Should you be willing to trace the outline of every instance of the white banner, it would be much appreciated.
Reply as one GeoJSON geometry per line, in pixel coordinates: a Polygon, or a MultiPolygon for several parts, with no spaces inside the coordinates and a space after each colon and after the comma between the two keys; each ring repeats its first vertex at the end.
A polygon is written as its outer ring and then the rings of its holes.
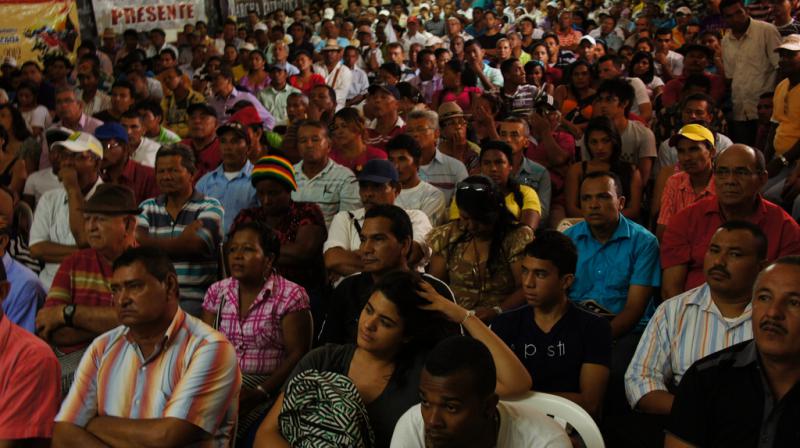
{"type": "Polygon", "coordinates": [[[185,24],[189,23],[194,24],[197,20],[206,21],[205,5],[203,1],[197,0],[142,0],[134,3],[127,0],[93,0],[93,6],[98,33],[102,33],[105,28],[110,28],[119,33],[129,28],[135,29],[139,31],[148,31],[154,28],[171,29],[182,29],[185,24]]]}

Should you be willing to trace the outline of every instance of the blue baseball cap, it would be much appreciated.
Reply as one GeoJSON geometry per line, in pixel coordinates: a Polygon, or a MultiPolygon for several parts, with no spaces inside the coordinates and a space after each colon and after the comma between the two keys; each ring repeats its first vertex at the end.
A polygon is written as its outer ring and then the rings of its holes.
{"type": "Polygon", "coordinates": [[[109,140],[114,139],[125,143],[129,142],[127,130],[120,124],[116,122],[108,122],[96,128],[95,133],[95,137],[99,140],[109,140]]]}
{"type": "Polygon", "coordinates": [[[394,165],[387,160],[377,159],[371,159],[363,167],[357,178],[358,182],[371,182],[381,184],[385,184],[391,182],[399,182],[399,175],[394,165]]]}

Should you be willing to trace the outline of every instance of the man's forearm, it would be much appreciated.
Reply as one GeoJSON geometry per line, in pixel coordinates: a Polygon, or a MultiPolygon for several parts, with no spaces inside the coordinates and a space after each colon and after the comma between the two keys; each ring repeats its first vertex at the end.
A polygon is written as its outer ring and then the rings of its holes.
{"type": "Polygon", "coordinates": [[[71,423],[57,422],[55,425],[52,443],[52,447],[57,448],[105,448],[108,446],[84,428],[78,426],[71,423]]]}
{"type": "Polygon", "coordinates": [[[48,241],[41,241],[30,246],[30,252],[32,257],[47,263],[61,263],[66,258],[78,250],[78,246],[60,244],[48,241]]]}
{"type": "Polygon", "coordinates": [[[185,446],[201,439],[207,434],[199,428],[187,422],[174,418],[146,419],[132,419],[104,416],[99,416],[92,419],[87,426],[86,430],[101,441],[113,447],[124,446],[150,447],[157,448],[185,446]],[[182,428],[174,428],[176,424],[182,428]],[[186,425],[192,427],[188,431],[186,425]]]}
{"type": "Polygon", "coordinates": [[[181,237],[169,238],[155,238],[147,236],[143,237],[139,236],[137,239],[141,246],[157,247],[163,250],[170,256],[187,256],[206,255],[207,249],[205,242],[200,238],[195,236],[189,240],[181,237]]]}
{"type": "Polygon", "coordinates": [[[669,415],[671,410],[674,399],[674,395],[668,391],[662,390],[654,390],[642,396],[636,406],[637,409],[648,414],[669,415]]]}
{"type": "Polygon", "coordinates": [[[118,326],[119,324],[117,313],[113,306],[88,306],[78,305],[75,309],[75,313],[73,317],[73,326],[79,329],[85,330],[96,334],[100,334],[118,326]]]}
{"type": "Polygon", "coordinates": [[[359,272],[364,268],[360,257],[357,251],[350,251],[340,247],[334,247],[325,252],[324,257],[325,267],[330,270],[342,276],[350,275],[359,272]]]}
{"type": "Polygon", "coordinates": [[[66,327],[60,327],[52,332],[48,340],[57,346],[70,346],[92,341],[98,334],[98,333],[76,328],[66,327]]]}

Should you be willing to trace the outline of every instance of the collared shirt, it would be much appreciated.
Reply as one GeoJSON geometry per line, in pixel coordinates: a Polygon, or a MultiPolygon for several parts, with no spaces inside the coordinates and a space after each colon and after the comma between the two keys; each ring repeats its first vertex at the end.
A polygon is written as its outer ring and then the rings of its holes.
{"type": "MultiPolygon", "coordinates": [[[[603,314],[618,315],[626,305],[629,287],[633,285],[656,287],[660,286],[661,274],[659,260],[658,243],[655,236],[643,227],[620,214],[618,226],[609,240],[602,244],[595,239],[586,221],[580,222],[563,232],[572,239],[578,251],[578,263],[574,282],[569,293],[570,298],[577,302],[593,301],[603,314]]],[[[643,316],[640,326],[644,326],[652,309],[643,316]]]]}
{"type": "Polygon", "coordinates": [[[213,438],[212,446],[221,447],[229,445],[236,418],[241,377],[234,348],[223,335],[201,321],[178,309],[165,333],[162,341],[148,358],[144,358],[140,348],[131,335],[128,327],[120,326],[105,333],[94,340],[82,359],[75,374],[75,381],[55,418],[55,422],[67,422],[84,428],[95,415],[134,419],[178,418],[201,428],[213,438]]]}
{"type": "MultiPolygon", "coordinates": [[[[669,107],[678,102],[682,91],[688,76],[680,76],[669,81],[665,84],[661,98],[663,107],[669,107]]],[[[726,86],[723,77],[707,72],[702,73],[711,83],[710,95],[720,104],[724,99],[726,92],[726,86]]]]}
{"type": "Polygon", "coordinates": [[[243,168],[230,180],[226,175],[223,165],[208,173],[198,180],[195,188],[206,196],[215,198],[220,201],[225,211],[223,234],[227,235],[236,216],[243,209],[258,206],[258,201],[255,189],[252,185],[250,176],[254,165],[248,160],[243,168]]]}
{"type": "Polygon", "coordinates": [[[224,215],[224,209],[218,200],[204,195],[198,191],[194,191],[174,220],[166,208],[166,196],[162,194],[141,203],[142,212],[137,219],[137,228],[145,232],[152,238],[178,238],[185,228],[198,220],[203,224],[195,235],[202,239],[206,245],[204,252],[181,257],[171,257],[177,273],[181,299],[186,300],[201,301],[207,288],[217,279],[218,257],[218,249],[222,239],[222,226],[224,215]]]}
{"type": "Polygon", "coordinates": [[[484,62],[483,67],[483,73],[487,78],[493,85],[489,86],[484,85],[482,80],[478,80],[480,86],[485,90],[493,90],[495,87],[502,88],[504,84],[504,79],[502,73],[499,69],[491,67],[488,63],[484,62]]]}
{"type": "MultiPolygon", "coordinates": [[[[146,166],[131,159],[129,159],[116,183],[122,185],[129,187],[133,190],[136,203],[140,203],[146,199],[154,197],[159,194],[159,189],[156,183],[154,168],[146,166]]],[[[109,182],[109,178],[104,175],[104,181],[109,182]]]]}
{"type": "Polygon", "coordinates": [[[286,124],[288,119],[286,110],[288,97],[293,93],[300,93],[300,90],[288,84],[281,90],[276,90],[272,85],[260,91],[257,96],[262,105],[272,114],[276,121],[276,125],[286,124]]]}
{"type": "Polygon", "coordinates": [[[734,447],[749,448],[800,447],[800,434],[797,430],[797,423],[800,418],[800,388],[797,383],[778,401],[774,396],[765,376],[766,372],[760,360],[756,343],[752,340],[737,344],[698,361],[686,372],[677,390],[666,430],[689,445],[713,448],[734,447]]]}
{"type": "Polygon", "coordinates": [[[645,330],[625,374],[625,389],[630,406],[634,408],[642,397],[651,391],[671,391],[679,384],[684,374],[694,362],[711,354],[752,338],[751,307],[749,303],[740,316],[730,319],[724,317],[712,299],[708,284],[704,284],[665,301],[656,310],[645,330]]]}
{"type": "Polygon", "coordinates": [[[21,263],[14,260],[7,251],[2,257],[6,275],[10,288],[8,294],[2,301],[2,309],[5,317],[15,324],[35,334],[35,319],[37,311],[43,302],[46,294],[44,288],[36,274],[21,263]]]}
{"type": "MultiPolygon", "coordinates": [[[[704,283],[703,264],[704,257],[712,236],[725,220],[721,214],[717,197],[713,196],[699,201],[674,215],[668,223],[662,239],[661,262],[664,269],[679,265],[687,265],[688,270],[684,286],[684,291],[704,283]]],[[[783,256],[800,254],[800,227],[782,208],[760,197],[755,212],[746,220],[759,226],[767,236],[768,248],[766,261],[772,261],[783,256]]]]}
{"type": "Polygon", "coordinates": [[[159,135],[153,139],[151,139],[160,145],[167,145],[177,143],[181,140],[181,137],[176,133],[162,126],[159,129],[159,135]]]}
{"type": "Polygon", "coordinates": [[[155,167],[155,161],[157,152],[161,148],[161,144],[147,137],[142,137],[140,143],[131,155],[131,159],[147,167],[155,167]]]}
{"type": "Polygon", "coordinates": [[[776,154],[781,155],[793,147],[800,138],[800,89],[797,85],[791,86],[790,81],[787,77],[779,83],[775,89],[773,100],[773,110],[772,121],[778,123],[776,130],[775,128],[774,147],[776,154]]]}
{"type": "Polygon", "coordinates": [[[108,109],[111,107],[111,99],[109,95],[98,89],[90,101],[86,101],[83,97],[83,91],[79,88],[75,88],[75,95],[84,102],[83,113],[89,116],[93,116],[95,114],[108,109]]]}
{"type": "Polygon", "coordinates": [[[39,170],[29,175],[26,180],[23,192],[23,195],[29,195],[34,197],[34,203],[37,203],[43,194],[48,191],[59,188],[62,186],[59,179],[53,172],[52,167],[48,167],[39,170]]]}
{"type": "Polygon", "coordinates": [[[412,37],[407,30],[401,37],[400,42],[402,43],[405,54],[409,54],[411,45],[418,43],[425,47],[427,42],[432,35],[423,29],[417,31],[412,37]]]}
{"type": "Polygon", "coordinates": [[[501,92],[504,110],[507,115],[510,115],[516,111],[529,111],[533,109],[536,99],[540,94],[540,90],[536,85],[524,84],[523,85],[519,85],[513,94],[508,94],[503,90],[501,92]]]}
{"type": "MultiPolygon", "coordinates": [[[[69,224],[69,204],[66,190],[62,187],[45,193],[37,204],[30,232],[29,247],[41,242],[51,242],[74,247],[76,243],[69,224]]],[[[45,289],[49,289],[60,263],[46,263],[39,276],[45,289]]],[[[97,181],[83,199],[88,199],[93,195],[98,185],[104,183],[98,175],[97,181]]]]}
{"type": "Polygon", "coordinates": [[[350,100],[360,95],[363,95],[367,93],[369,86],[369,81],[367,73],[362,69],[355,65],[351,70],[352,77],[352,81],[348,91],[346,100],[350,100]]]}
{"type": "Polygon", "coordinates": [[[425,181],[440,189],[445,196],[446,203],[450,204],[456,185],[460,182],[465,179],[468,175],[466,168],[462,162],[452,157],[447,155],[436,149],[435,154],[429,164],[420,166],[419,171],[419,177],[425,181]]]}
{"type": "MultiPolygon", "coordinates": [[[[109,282],[112,274],[111,265],[94,249],[89,248],[78,251],[63,260],[50,287],[44,307],[50,307],[69,304],[112,307],[113,303],[109,282]]],[[[68,353],[87,346],[89,342],[85,343],[58,347],[61,352],[68,353]]]]}
{"type": "Polygon", "coordinates": [[[220,122],[226,121],[230,116],[229,110],[238,102],[243,100],[251,103],[256,109],[265,129],[271,130],[275,125],[275,118],[264,107],[260,101],[252,94],[248,92],[239,91],[234,87],[231,92],[227,97],[215,96],[209,99],[208,103],[216,112],[220,122]]]}
{"type": "Polygon", "coordinates": [[[406,125],[405,121],[398,115],[393,128],[388,134],[381,134],[376,131],[376,127],[378,126],[378,118],[374,119],[367,124],[367,137],[364,142],[369,146],[373,146],[385,151],[386,146],[391,139],[398,135],[404,133],[406,125]]]}
{"type": "Polygon", "coordinates": [[[409,82],[419,90],[427,104],[433,104],[434,93],[441,91],[443,88],[443,80],[441,75],[437,73],[429,80],[424,80],[418,75],[411,79],[409,82]]]}
{"type": "Polygon", "coordinates": [[[194,153],[196,161],[196,172],[193,179],[197,180],[207,173],[213,171],[221,164],[222,160],[220,145],[220,139],[215,135],[212,141],[203,148],[197,148],[195,142],[190,138],[182,140],[181,143],[191,147],[194,153]]]}
{"type": "Polygon", "coordinates": [[[55,417],[61,396],[60,385],[60,366],[51,348],[42,340],[11,322],[7,316],[0,315],[0,404],[0,440],[10,440],[13,444],[16,439],[52,438],[55,417]]]}
{"type": "MultiPolygon", "coordinates": [[[[328,238],[323,246],[323,253],[330,249],[338,247],[349,251],[358,250],[361,243],[359,228],[363,227],[366,210],[364,207],[359,209],[350,211],[342,211],[335,215],[329,228],[328,238]]],[[[427,247],[426,237],[432,228],[430,221],[427,216],[419,210],[404,210],[410,219],[412,226],[413,240],[418,243],[424,248],[427,247]]]]}
{"type": "Polygon", "coordinates": [[[532,188],[536,191],[540,203],[542,218],[546,218],[549,214],[552,192],[552,188],[550,176],[548,170],[542,165],[531,160],[524,156],[519,172],[514,176],[519,183],[532,188]]]}
{"type": "Polygon", "coordinates": [[[751,18],[747,29],[741,38],[736,38],[729,29],[722,38],[722,56],[726,78],[732,79],[731,94],[733,109],[733,119],[737,121],[757,120],[757,104],[761,94],[772,90],[775,83],[776,70],[778,61],[778,55],[774,50],[781,45],[781,38],[780,34],[774,25],[751,18]]]}
{"type": "Polygon", "coordinates": [[[327,66],[323,63],[314,64],[313,69],[315,73],[319,74],[325,78],[326,84],[334,89],[336,94],[336,109],[337,111],[344,107],[351,84],[352,80],[352,73],[350,69],[339,60],[332,70],[328,70],[327,66]]]}
{"type": "Polygon", "coordinates": [[[300,73],[299,69],[294,65],[287,61],[282,63],[277,62],[273,62],[272,65],[281,67],[287,72],[287,76],[291,76],[296,75],[300,73]]]}
{"type": "Polygon", "coordinates": [[[194,104],[207,102],[204,95],[193,90],[189,90],[187,97],[182,100],[177,99],[174,93],[164,97],[161,104],[164,111],[164,120],[165,126],[183,138],[187,137],[189,133],[189,119],[187,109],[194,104]]]}
{"type": "Polygon", "coordinates": [[[698,201],[716,195],[715,184],[712,176],[709,180],[708,184],[698,193],[696,193],[691,183],[690,177],[688,173],[681,171],[672,175],[666,182],[662,196],[660,211],[658,219],[658,224],[667,225],[672,216],[681,210],[698,201]]]}
{"type": "Polygon", "coordinates": [[[222,304],[219,329],[231,342],[236,350],[239,366],[242,372],[248,374],[271,374],[284,360],[286,349],[281,323],[283,318],[291,313],[310,309],[309,298],[305,290],[300,286],[274,273],[268,279],[254,301],[244,315],[240,314],[239,291],[239,281],[232,277],[213,283],[206,293],[203,304],[203,310],[216,316],[222,304]]]}
{"type": "Polygon", "coordinates": [[[308,178],[302,169],[303,161],[298,162],[294,167],[298,189],[292,192],[292,199],[296,202],[309,202],[316,203],[322,211],[327,226],[329,226],[335,214],[344,210],[352,210],[362,207],[358,189],[358,184],[354,174],[348,169],[330,160],[324,169],[312,178],[308,178]]]}

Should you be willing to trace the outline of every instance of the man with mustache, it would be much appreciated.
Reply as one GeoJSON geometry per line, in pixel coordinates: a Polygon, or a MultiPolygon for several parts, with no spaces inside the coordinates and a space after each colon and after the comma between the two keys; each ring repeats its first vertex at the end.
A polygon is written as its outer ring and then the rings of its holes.
{"type": "Polygon", "coordinates": [[[716,195],[699,201],[675,214],[668,222],[663,235],[661,250],[662,280],[662,297],[668,299],[703,283],[703,258],[712,236],[723,222],[734,220],[743,220],[758,225],[769,237],[766,261],[772,261],[786,255],[800,254],[800,227],[791,217],[777,205],[762,198],[760,192],[767,180],[766,164],[762,152],[745,145],[734,144],[717,156],[713,170],[716,195]]]}
{"type": "Polygon", "coordinates": [[[759,227],[746,221],[728,221],[719,227],[712,237],[704,258],[704,271],[706,283],[666,301],[659,306],[644,332],[625,376],[626,394],[631,407],[641,412],[619,419],[625,431],[613,432],[626,438],[611,446],[657,446],[663,438],[663,428],[672,406],[674,398],[673,392],[692,363],[703,357],[752,338],[750,319],[752,286],[759,271],[763,267],[767,249],[767,238],[759,227]]]}
{"type": "MultiPolygon", "coordinates": [[[[393,204],[401,190],[398,172],[392,163],[387,160],[374,159],[367,162],[358,176],[359,193],[363,207],[352,211],[340,211],[333,219],[330,226],[327,239],[323,247],[323,253],[326,268],[336,274],[346,276],[362,271],[363,265],[359,249],[366,211],[378,205],[393,204]]],[[[432,228],[430,221],[423,211],[410,209],[405,210],[412,223],[413,237],[408,258],[409,265],[414,267],[429,257],[429,250],[425,238],[432,228]]]]}
{"type": "Polygon", "coordinates": [[[667,428],[665,448],[678,448],[699,446],[708,447],[800,447],[800,434],[797,430],[797,422],[800,417],[800,308],[800,256],[789,256],[778,259],[761,272],[756,279],[752,297],[752,324],[753,340],[740,343],[697,361],[685,374],[677,390],[667,428]]]}

